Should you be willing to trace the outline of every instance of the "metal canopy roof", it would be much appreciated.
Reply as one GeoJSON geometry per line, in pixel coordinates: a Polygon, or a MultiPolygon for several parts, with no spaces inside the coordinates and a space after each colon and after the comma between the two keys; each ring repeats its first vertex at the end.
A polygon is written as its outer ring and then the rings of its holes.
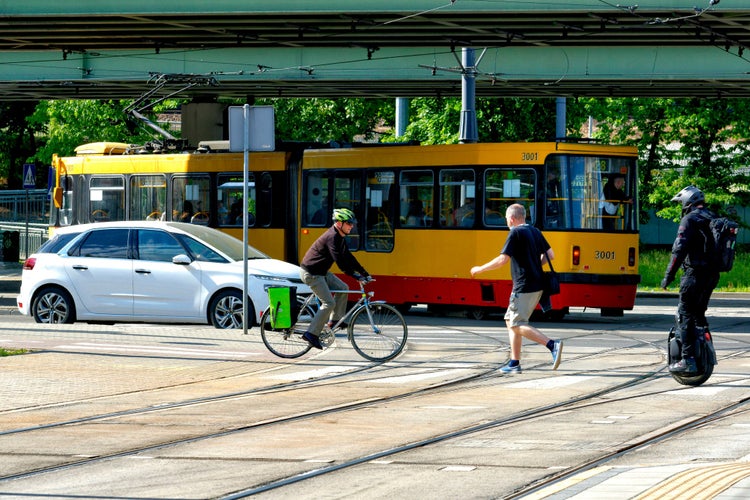
{"type": "Polygon", "coordinates": [[[172,90],[191,85],[181,96],[203,97],[422,96],[460,96],[462,70],[477,77],[477,96],[750,96],[750,2],[698,0],[705,5],[694,8],[696,0],[663,0],[624,5],[601,0],[560,1],[416,0],[409,2],[390,0],[352,2],[339,0],[249,2],[237,0],[129,1],[126,7],[109,5],[126,2],[69,2],[40,0],[5,7],[0,19],[0,100],[26,100],[44,98],[131,98],[145,93],[159,80],[172,90]],[[475,48],[477,68],[461,68],[460,59],[463,47],[475,48]]]}

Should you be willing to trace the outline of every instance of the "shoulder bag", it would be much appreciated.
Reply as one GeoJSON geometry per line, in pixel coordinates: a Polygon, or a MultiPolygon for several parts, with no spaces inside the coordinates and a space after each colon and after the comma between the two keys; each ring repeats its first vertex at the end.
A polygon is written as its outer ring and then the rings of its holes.
{"type": "Polygon", "coordinates": [[[552,264],[551,260],[547,258],[550,269],[550,271],[544,271],[543,274],[543,289],[544,295],[555,295],[560,293],[560,284],[558,275],[555,271],[552,264]]]}

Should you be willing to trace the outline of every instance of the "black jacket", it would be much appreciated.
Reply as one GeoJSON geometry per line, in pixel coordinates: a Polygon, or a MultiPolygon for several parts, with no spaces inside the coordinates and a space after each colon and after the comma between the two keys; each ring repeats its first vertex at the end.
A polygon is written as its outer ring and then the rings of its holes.
{"type": "Polygon", "coordinates": [[[358,273],[365,277],[369,275],[366,270],[362,267],[347,246],[345,238],[339,234],[335,226],[331,226],[328,230],[317,239],[311,246],[306,253],[300,265],[306,271],[314,275],[325,276],[335,262],[342,271],[348,275],[353,276],[358,273]]]}
{"type": "Polygon", "coordinates": [[[716,250],[710,227],[710,223],[715,214],[704,208],[700,207],[693,210],[681,219],[676,237],[672,249],[672,257],[666,272],[666,278],[673,279],[681,265],[685,270],[709,271],[714,266],[716,250]]]}

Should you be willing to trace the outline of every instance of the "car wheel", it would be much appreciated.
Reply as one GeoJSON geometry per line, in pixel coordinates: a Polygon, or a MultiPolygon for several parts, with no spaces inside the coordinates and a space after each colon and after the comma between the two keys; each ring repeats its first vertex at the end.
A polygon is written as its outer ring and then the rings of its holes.
{"type": "MultiPolygon", "coordinates": [[[[235,290],[223,290],[214,297],[209,306],[209,315],[211,323],[215,328],[224,329],[230,329],[243,328],[242,320],[243,316],[242,292],[235,290]]],[[[248,327],[253,326],[254,310],[252,303],[248,300],[248,327]]]]}
{"type": "Polygon", "coordinates": [[[32,303],[31,311],[36,323],[61,324],[67,324],[75,322],[75,307],[72,298],[68,292],[61,288],[57,287],[51,287],[42,290],[37,294],[32,303]]]}

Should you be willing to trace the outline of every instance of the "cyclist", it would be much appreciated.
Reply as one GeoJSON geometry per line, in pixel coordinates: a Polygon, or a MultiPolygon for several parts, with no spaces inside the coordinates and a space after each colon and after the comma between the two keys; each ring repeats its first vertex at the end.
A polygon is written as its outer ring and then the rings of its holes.
{"type": "MultiPolygon", "coordinates": [[[[345,238],[351,232],[357,221],[353,212],[346,208],[338,208],[333,210],[333,225],[313,243],[304,256],[300,265],[301,269],[300,275],[303,282],[309,286],[313,292],[320,300],[321,306],[309,325],[309,330],[304,333],[303,337],[315,348],[322,349],[319,336],[327,320],[330,328],[346,313],[347,294],[339,294],[334,298],[330,290],[339,290],[346,289],[346,284],[329,270],[335,262],[342,271],[360,281],[365,281],[369,280],[369,275],[349,250],[345,238]]],[[[343,323],[338,327],[345,328],[343,323]]]]}

